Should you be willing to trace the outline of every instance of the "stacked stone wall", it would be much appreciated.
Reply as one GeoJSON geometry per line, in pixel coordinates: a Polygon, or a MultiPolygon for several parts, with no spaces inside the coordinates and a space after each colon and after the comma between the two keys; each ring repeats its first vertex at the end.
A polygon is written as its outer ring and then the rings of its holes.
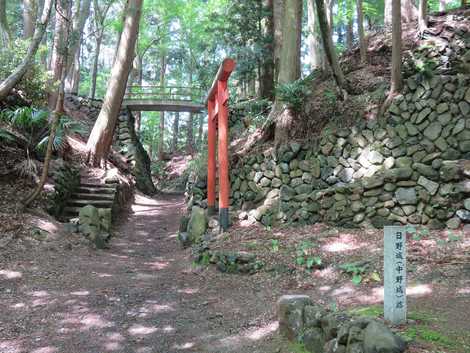
{"type": "Polygon", "coordinates": [[[420,75],[415,75],[407,80],[403,93],[395,98],[390,108],[381,121],[364,121],[351,128],[327,127],[316,142],[305,144],[295,142],[259,154],[248,156],[232,167],[231,180],[231,198],[233,208],[248,210],[250,216],[266,225],[278,222],[294,222],[313,223],[321,221],[342,225],[363,226],[371,224],[377,227],[396,223],[427,224],[434,228],[448,227],[455,228],[462,222],[470,221],[467,198],[470,192],[470,75],[443,75],[425,79],[420,75]]]}

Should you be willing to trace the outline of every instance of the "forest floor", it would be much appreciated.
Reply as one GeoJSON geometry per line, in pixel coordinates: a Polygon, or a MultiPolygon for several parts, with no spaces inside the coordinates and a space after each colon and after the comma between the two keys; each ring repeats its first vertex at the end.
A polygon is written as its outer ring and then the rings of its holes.
{"type": "MultiPolygon", "coordinates": [[[[361,285],[355,286],[348,275],[337,273],[330,265],[318,270],[304,271],[291,261],[295,247],[293,233],[298,235],[298,245],[307,239],[320,244],[325,264],[332,263],[335,255],[352,262],[368,253],[373,265],[380,256],[380,232],[348,231],[321,226],[282,229],[276,232],[254,226],[237,225],[214,246],[236,247],[254,252],[266,263],[265,269],[251,276],[220,273],[212,266],[194,265],[190,249],[182,249],[177,240],[179,218],[184,208],[183,197],[179,195],[162,195],[151,199],[137,194],[132,213],[118,225],[107,250],[94,250],[80,235],[58,230],[56,236],[41,242],[19,244],[11,241],[0,250],[0,353],[92,353],[115,352],[152,353],[192,352],[205,353],[288,353],[297,351],[281,340],[276,332],[276,301],[284,293],[308,293],[314,301],[347,309],[369,307],[356,311],[362,314],[380,316],[381,285],[365,279],[361,285]],[[274,260],[280,262],[275,270],[271,266],[274,260]]],[[[468,353],[470,345],[468,330],[470,326],[470,264],[466,259],[470,246],[468,234],[458,233],[440,246],[430,238],[445,236],[431,234],[411,245],[410,255],[412,259],[409,293],[412,324],[402,331],[414,341],[409,352],[451,352],[468,353]]]]}

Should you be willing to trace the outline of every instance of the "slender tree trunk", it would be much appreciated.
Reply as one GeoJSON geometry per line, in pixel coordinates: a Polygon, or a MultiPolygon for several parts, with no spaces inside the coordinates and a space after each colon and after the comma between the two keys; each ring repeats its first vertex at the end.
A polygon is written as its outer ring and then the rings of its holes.
{"type": "MultiPolygon", "coordinates": [[[[48,178],[50,162],[52,158],[53,148],[53,143],[55,138],[61,115],[64,113],[64,93],[67,61],[68,57],[68,49],[66,45],[64,45],[64,50],[59,53],[60,58],[58,58],[57,63],[59,65],[58,70],[60,74],[60,84],[59,82],[56,105],[52,113],[51,120],[51,126],[45,157],[42,174],[39,183],[33,192],[24,199],[22,201],[24,207],[28,207],[40,194],[48,178]]],[[[69,34],[69,25],[67,19],[63,40],[66,41],[69,34]]],[[[51,0],[46,0],[43,15],[46,10],[46,8],[51,0]]],[[[41,31],[40,27],[42,23],[37,25],[38,29],[37,32],[41,31]]],[[[47,25],[47,21],[44,26],[44,29],[47,25]]],[[[35,38],[33,40],[34,43],[35,38]]]]}
{"type": "Polygon", "coordinates": [[[414,0],[403,0],[402,3],[402,22],[410,22],[414,21],[417,17],[418,16],[417,9],[414,3],[414,0]]]}
{"type": "Polygon", "coordinates": [[[10,45],[12,40],[12,36],[10,28],[8,22],[6,14],[6,0],[0,0],[0,31],[1,36],[4,46],[8,46],[10,45]]]}
{"type": "Polygon", "coordinates": [[[463,7],[467,6],[467,0],[462,0],[461,3],[462,8],[463,7]]]}
{"type": "MultiPolygon", "coordinates": [[[[51,65],[51,69],[53,73],[51,85],[54,87],[60,79],[63,66],[62,57],[63,57],[62,53],[67,49],[68,45],[66,35],[67,28],[70,17],[70,12],[71,0],[57,0],[56,5],[56,10],[55,29],[51,65]]],[[[48,104],[49,108],[51,111],[55,109],[58,91],[54,89],[49,93],[48,104]]]]}
{"type": "Polygon", "coordinates": [[[172,147],[171,145],[171,149],[174,154],[177,150],[178,143],[179,127],[179,113],[177,112],[174,117],[173,124],[172,147]]]}
{"type": "Polygon", "coordinates": [[[401,0],[393,0],[393,11],[392,34],[392,61],[391,84],[391,94],[393,95],[397,93],[401,90],[402,86],[402,74],[401,70],[402,66],[402,35],[401,12],[401,0]]]}
{"type": "Polygon", "coordinates": [[[106,94],[103,103],[102,108],[88,140],[87,145],[89,163],[94,166],[98,166],[106,160],[112,141],[115,128],[123,97],[125,93],[128,78],[132,63],[134,51],[139,29],[139,24],[143,0],[128,0],[122,35],[118,52],[111,73],[106,94]]]}
{"type": "Polygon", "coordinates": [[[385,0],[384,12],[384,23],[385,27],[389,27],[388,28],[392,26],[392,1],[394,0],[385,0]]]}
{"type": "Polygon", "coordinates": [[[357,0],[357,21],[358,31],[360,50],[361,63],[366,63],[367,61],[367,50],[364,31],[363,19],[363,15],[362,0],[357,0]]]}
{"type": "MultiPolygon", "coordinates": [[[[165,112],[162,111],[160,114],[159,138],[158,152],[158,156],[159,160],[163,160],[164,158],[164,152],[165,122],[165,112]]],[[[165,81],[166,67],[167,66],[166,59],[165,55],[162,55],[160,59],[160,85],[162,89],[163,89],[165,85],[165,81]]]]}
{"type": "Polygon", "coordinates": [[[333,10],[334,0],[325,0],[326,12],[327,19],[328,21],[328,25],[330,29],[330,33],[333,33],[334,27],[334,17],[333,10]]]}
{"type": "Polygon", "coordinates": [[[419,29],[422,34],[428,27],[427,14],[427,0],[419,0],[419,25],[419,29]]]}
{"type": "Polygon", "coordinates": [[[347,49],[352,51],[354,38],[353,27],[353,20],[352,16],[353,15],[349,16],[346,31],[346,37],[347,49]]]}
{"type": "Polygon", "coordinates": [[[0,85],[0,100],[6,97],[18,82],[22,79],[24,75],[31,66],[34,61],[34,58],[46,30],[54,0],[46,0],[41,17],[36,25],[36,30],[33,37],[32,41],[28,49],[26,56],[22,62],[0,85]]]}
{"type": "Polygon", "coordinates": [[[203,141],[204,137],[203,136],[204,118],[203,114],[199,114],[199,120],[198,135],[198,139],[199,151],[202,151],[203,141]]]}
{"type": "Polygon", "coordinates": [[[187,126],[187,151],[190,155],[191,154],[194,152],[194,143],[193,134],[194,120],[194,116],[192,112],[189,113],[189,114],[187,126]]]}
{"type": "Polygon", "coordinates": [[[93,65],[92,69],[91,82],[90,91],[89,95],[91,99],[95,99],[96,94],[97,78],[98,70],[99,58],[100,54],[103,35],[103,30],[101,30],[97,36],[96,39],[96,43],[94,55],[93,65]]]}
{"type": "MultiPolygon", "coordinates": [[[[138,55],[137,58],[136,68],[137,74],[136,83],[138,86],[142,86],[143,80],[143,60],[142,56],[138,55]]],[[[135,128],[137,133],[140,134],[141,127],[142,113],[143,112],[137,111],[139,112],[135,112],[135,128]]]]}
{"type": "MultiPolygon", "coordinates": [[[[72,40],[70,41],[69,54],[71,57],[75,58],[78,52],[79,54],[82,40],[82,36],[84,28],[90,12],[91,0],[76,0],[74,11],[73,27],[73,31],[71,36],[72,40]]],[[[78,56],[78,60],[69,60],[69,64],[67,68],[67,75],[66,88],[65,86],[66,93],[73,93],[74,81],[74,70],[79,70],[79,65],[80,61],[78,56]],[[74,68],[75,64],[78,66],[74,68]]]]}
{"type": "Polygon", "coordinates": [[[263,98],[272,100],[274,97],[274,45],[273,41],[274,35],[273,3],[273,0],[263,0],[263,7],[267,14],[263,20],[262,30],[265,43],[264,46],[264,59],[261,66],[260,75],[260,97],[263,98]]]}
{"type": "Polygon", "coordinates": [[[301,72],[300,60],[301,54],[300,50],[301,42],[302,0],[285,0],[285,12],[283,17],[282,36],[282,48],[280,61],[278,82],[281,84],[290,83],[300,78],[301,72]]]}
{"type": "Polygon", "coordinates": [[[284,4],[285,0],[273,0],[273,15],[274,37],[274,75],[275,85],[278,81],[279,71],[281,52],[282,42],[282,21],[284,14],[284,4]]]}
{"type": "Polygon", "coordinates": [[[340,90],[347,90],[347,84],[339,63],[333,42],[330,29],[326,20],[326,14],[323,0],[316,0],[318,18],[321,35],[325,53],[333,73],[336,82],[340,90]]]}
{"type": "Polygon", "coordinates": [[[309,31],[308,40],[310,54],[311,66],[311,70],[318,69],[324,69],[324,55],[321,46],[321,38],[318,33],[317,26],[317,20],[314,0],[307,0],[308,20],[308,27],[309,31]]]}
{"type": "Polygon", "coordinates": [[[439,11],[442,12],[446,11],[446,0],[439,0],[439,11]]]}
{"type": "Polygon", "coordinates": [[[37,6],[35,0],[23,0],[23,39],[29,39],[33,37],[34,33],[37,14],[37,6]]]}

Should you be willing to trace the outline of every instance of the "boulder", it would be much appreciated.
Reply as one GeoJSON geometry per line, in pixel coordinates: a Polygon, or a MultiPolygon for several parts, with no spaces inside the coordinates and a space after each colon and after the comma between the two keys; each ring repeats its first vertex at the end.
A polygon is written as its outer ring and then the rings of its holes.
{"type": "Polygon", "coordinates": [[[279,328],[280,334],[292,341],[297,340],[298,336],[302,333],[304,326],[303,312],[305,306],[312,305],[311,299],[305,295],[284,295],[277,301],[279,328]]]}
{"type": "Polygon", "coordinates": [[[307,328],[304,332],[303,337],[303,343],[305,348],[308,352],[315,353],[324,353],[325,338],[321,329],[316,327],[311,328],[307,328]]]}
{"type": "Polygon", "coordinates": [[[192,209],[190,218],[188,224],[187,232],[189,236],[191,242],[195,242],[199,240],[206,231],[207,229],[207,219],[204,211],[205,210],[195,205],[192,209]]]}
{"type": "Polygon", "coordinates": [[[439,188],[439,184],[436,182],[430,180],[423,176],[420,176],[418,180],[418,185],[420,185],[424,187],[431,195],[435,195],[437,192],[439,188]]]}
{"type": "Polygon", "coordinates": [[[400,205],[413,205],[417,204],[417,199],[416,190],[413,188],[398,188],[395,193],[395,197],[397,201],[400,205]]]}
{"type": "Polygon", "coordinates": [[[375,321],[369,323],[364,331],[364,339],[363,343],[364,353],[401,353],[405,351],[406,347],[406,343],[398,336],[393,333],[389,328],[382,324],[375,321]]]}

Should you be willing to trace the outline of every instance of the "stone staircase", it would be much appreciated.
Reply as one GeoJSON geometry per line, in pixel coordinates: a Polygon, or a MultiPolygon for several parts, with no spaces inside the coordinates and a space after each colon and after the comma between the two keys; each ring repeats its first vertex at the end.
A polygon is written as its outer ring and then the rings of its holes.
{"type": "Polygon", "coordinates": [[[64,216],[69,219],[78,217],[80,209],[85,206],[91,205],[99,209],[101,208],[112,209],[114,208],[116,204],[117,184],[102,184],[91,182],[82,182],[75,192],[67,202],[64,211],[64,216]]]}

